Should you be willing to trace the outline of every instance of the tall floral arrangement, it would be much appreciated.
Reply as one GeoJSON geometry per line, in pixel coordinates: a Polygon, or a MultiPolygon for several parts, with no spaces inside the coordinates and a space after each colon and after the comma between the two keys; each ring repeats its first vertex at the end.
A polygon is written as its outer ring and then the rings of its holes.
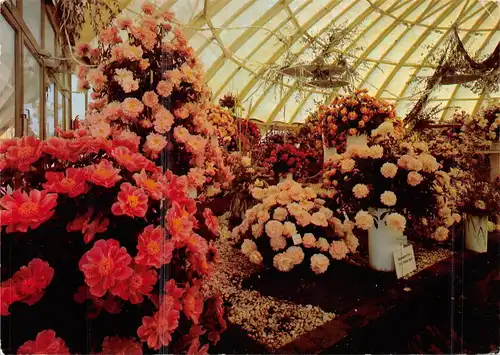
{"type": "Polygon", "coordinates": [[[242,223],[233,229],[233,236],[240,241],[241,250],[249,259],[252,263],[273,265],[278,271],[287,272],[304,262],[315,274],[325,273],[331,260],[341,260],[355,252],[359,244],[357,239],[352,232],[353,226],[348,222],[342,223],[338,218],[334,218],[332,210],[324,206],[325,200],[320,199],[312,187],[304,186],[292,180],[286,180],[276,185],[265,188],[255,187],[252,191],[252,196],[260,202],[248,210],[242,223]]]}
{"type": "Polygon", "coordinates": [[[253,122],[248,119],[236,119],[237,127],[237,134],[233,139],[230,146],[230,150],[233,151],[240,150],[246,153],[250,152],[260,141],[262,137],[260,129],[257,124],[253,122]]]}
{"type": "Polygon", "coordinates": [[[219,138],[219,144],[222,146],[229,146],[233,138],[237,132],[237,127],[235,121],[233,117],[229,111],[221,107],[214,104],[210,104],[208,112],[207,117],[214,127],[215,133],[219,138]]]}
{"type": "Polygon", "coordinates": [[[322,135],[324,143],[326,147],[335,147],[340,151],[345,150],[348,137],[356,136],[364,134],[370,135],[371,131],[375,129],[385,122],[395,120],[396,113],[393,105],[385,101],[379,100],[369,95],[366,89],[357,91],[351,95],[337,97],[333,99],[330,105],[318,105],[317,119],[318,125],[317,129],[322,135]]]}
{"type": "Polygon", "coordinates": [[[368,230],[377,224],[377,219],[372,216],[373,209],[382,209],[386,211],[384,215],[388,226],[400,232],[404,232],[413,237],[431,237],[436,240],[441,241],[448,239],[448,228],[460,219],[451,195],[458,193],[451,185],[451,177],[441,169],[440,165],[433,156],[428,153],[427,143],[423,142],[398,142],[391,138],[379,144],[368,146],[353,145],[344,153],[333,157],[325,168],[324,182],[333,206],[344,211],[356,222],[356,227],[362,230],[368,230]]]}
{"type": "Polygon", "coordinates": [[[169,12],[161,12],[146,1],[139,23],[125,18],[101,32],[97,49],[81,44],[77,52],[100,64],[95,69],[81,68],[79,72],[80,86],[93,88],[89,113],[82,128],[66,132],[42,142],[33,137],[5,140],[0,145],[2,180],[0,219],[3,235],[2,259],[6,274],[14,274],[1,284],[2,306],[3,328],[9,324],[39,332],[35,339],[22,339],[24,332],[10,332],[10,349],[21,354],[48,353],[67,354],[71,352],[94,353],[102,349],[102,353],[142,354],[144,348],[174,353],[207,354],[209,343],[216,343],[225,327],[221,298],[205,298],[201,288],[216,259],[216,251],[200,231],[207,230],[216,236],[218,225],[216,219],[207,208],[198,219],[196,201],[188,197],[189,188],[229,183],[231,175],[215,139],[210,139],[213,129],[204,112],[209,92],[203,83],[201,68],[169,12]],[[93,330],[89,338],[82,338],[82,329],[90,325],[93,330]],[[21,303],[34,307],[32,313],[17,304],[21,303]],[[108,318],[103,313],[114,314],[108,318]]]}

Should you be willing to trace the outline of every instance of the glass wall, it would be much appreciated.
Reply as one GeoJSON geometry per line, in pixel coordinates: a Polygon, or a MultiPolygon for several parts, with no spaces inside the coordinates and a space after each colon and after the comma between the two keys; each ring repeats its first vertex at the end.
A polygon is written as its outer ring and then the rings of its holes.
{"type": "Polygon", "coordinates": [[[41,0],[22,0],[22,10],[23,18],[25,22],[31,33],[39,45],[42,45],[41,27],[42,11],[41,0]]]}
{"type": "Polygon", "coordinates": [[[55,86],[52,81],[48,86],[46,95],[45,114],[45,137],[50,137],[55,135],[55,86]]]}
{"type": "Polygon", "coordinates": [[[23,114],[24,123],[23,121],[24,135],[40,137],[40,105],[41,69],[39,64],[31,53],[28,48],[24,47],[24,52],[23,65],[24,95],[23,114]]]}
{"type": "MultiPolygon", "coordinates": [[[[48,12],[55,12],[55,7],[51,1],[37,0],[24,0],[20,3],[12,0],[8,1],[1,5],[0,20],[0,139],[26,135],[36,136],[41,139],[55,135],[55,127],[66,129],[70,126],[65,124],[71,115],[71,88],[69,79],[71,75],[66,72],[54,73],[47,70],[43,71],[42,60],[43,54],[48,52],[52,57],[62,57],[66,56],[57,36],[57,24],[52,23],[48,12]]],[[[75,96],[80,102],[84,100],[85,94],[79,94],[75,96]]],[[[76,106],[82,119],[86,110],[78,110],[81,104],[76,106]]]]}
{"type": "Polygon", "coordinates": [[[78,78],[74,74],[71,81],[72,83],[72,110],[71,117],[74,121],[77,115],[79,120],[84,119],[86,111],[86,93],[78,92],[77,87],[78,78]]]}
{"type": "Polygon", "coordinates": [[[11,138],[15,136],[15,31],[5,19],[1,13],[0,16],[0,99],[0,139],[7,138],[11,138]]]}

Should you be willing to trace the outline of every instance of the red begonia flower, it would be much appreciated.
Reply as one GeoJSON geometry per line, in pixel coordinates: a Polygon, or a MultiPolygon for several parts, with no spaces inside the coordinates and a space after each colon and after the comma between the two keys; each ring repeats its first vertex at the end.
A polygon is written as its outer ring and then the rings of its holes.
{"type": "Polygon", "coordinates": [[[70,352],[64,341],[60,338],[57,338],[54,330],[45,330],[38,333],[35,341],[27,341],[18,349],[17,354],[20,355],[25,355],[42,354],[46,355],[50,354],[59,355],[63,355],[70,354],[70,352]]]}
{"type": "Polygon", "coordinates": [[[10,282],[9,282],[4,285],[0,286],[0,316],[6,316],[10,314],[9,309],[10,305],[14,303],[15,302],[20,300],[20,298],[17,294],[14,285],[10,282]]]}
{"type": "Polygon", "coordinates": [[[16,139],[16,145],[11,145],[12,141],[6,144],[10,146],[8,147],[5,153],[5,156],[10,165],[16,168],[21,171],[25,172],[29,170],[32,163],[36,162],[40,157],[42,153],[42,145],[39,139],[32,136],[25,136],[20,139],[16,139]]]}
{"type": "Polygon", "coordinates": [[[22,232],[27,232],[28,228],[36,229],[39,225],[51,218],[54,213],[54,209],[57,203],[57,194],[49,193],[46,191],[32,190],[29,194],[20,190],[16,190],[10,195],[4,195],[0,201],[0,205],[5,209],[0,210],[0,225],[7,225],[7,232],[19,231],[22,232]]]}
{"type": "Polygon", "coordinates": [[[148,225],[139,236],[137,245],[138,253],[135,258],[135,262],[142,265],[151,266],[158,268],[165,264],[169,264],[172,258],[174,247],[173,243],[166,240],[166,232],[163,228],[159,226],[155,228],[153,225],[148,225]]]}
{"type": "Polygon", "coordinates": [[[192,233],[193,225],[192,221],[190,219],[190,214],[178,203],[174,201],[171,208],[167,212],[165,217],[166,221],[166,226],[168,231],[172,237],[172,240],[176,243],[182,243],[192,233]]]}
{"type": "Polygon", "coordinates": [[[192,286],[188,287],[185,293],[182,301],[183,311],[186,316],[192,320],[194,324],[198,324],[201,315],[203,311],[204,296],[200,289],[200,284],[198,280],[194,280],[192,286]]]}
{"type": "Polygon", "coordinates": [[[73,198],[86,192],[89,186],[86,183],[86,172],[82,169],[68,168],[65,174],[61,172],[46,172],[45,176],[47,181],[43,186],[47,191],[52,192],[56,192],[62,194],[68,194],[69,197],[73,198]]]}
{"type": "Polygon", "coordinates": [[[132,172],[139,171],[145,168],[148,164],[148,160],[142,155],[138,153],[134,153],[124,146],[121,146],[113,149],[111,154],[118,164],[122,165],[124,167],[128,170],[132,172]]]}
{"type": "Polygon", "coordinates": [[[121,215],[127,215],[131,217],[144,217],[147,211],[148,203],[148,197],[142,189],[134,187],[129,183],[123,183],[121,186],[121,190],[118,194],[117,199],[119,201],[113,204],[111,209],[112,213],[118,216],[121,215]]]}
{"type": "Polygon", "coordinates": [[[62,161],[68,161],[73,151],[69,147],[67,139],[58,137],[51,137],[42,143],[42,151],[62,161]]]}
{"type": "Polygon", "coordinates": [[[158,279],[158,275],[156,271],[145,266],[139,265],[135,265],[133,268],[134,274],[128,279],[121,281],[117,281],[116,286],[110,291],[114,294],[125,300],[129,300],[133,304],[138,304],[143,302],[145,296],[149,296],[158,279]]]}
{"type": "Polygon", "coordinates": [[[219,224],[218,220],[213,214],[212,210],[206,207],[203,213],[203,217],[205,218],[205,223],[208,228],[213,234],[217,236],[219,233],[219,224]]]}
{"type": "Polygon", "coordinates": [[[118,181],[123,178],[119,175],[121,169],[114,168],[113,164],[109,161],[103,158],[98,165],[93,165],[87,168],[87,176],[88,180],[96,185],[103,186],[107,188],[113,187],[118,181]]]}
{"type": "Polygon", "coordinates": [[[143,188],[151,198],[157,200],[161,200],[167,192],[167,182],[165,176],[154,176],[148,177],[146,171],[143,169],[140,174],[138,173],[134,174],[133,177],[135,181],[138,186],[143,188]]]}
{"type": "Polygon", "coordinates": [[[79,267],[85,276],[85,282],[90,288],[91,294],[97,297],[101,297],[109,290],[114,287],[117,281],[122,281],[132,276],[133,272],[129,265],[132,259],[124,247],[120,247],[119,241],[112,239],[107,240],[99,240],[94,244],[93,248],[83,255],[79,263],[79,267]]]}
{"type": "Polygon", "coordinates": [[[105,337],[103,342],[102,347],[101,355],[142,355],[143,353],[141,344],[134,339],[130,339],[117,337],[105,337]]]}
{"type": "Polygon", "coordinates": [[[36,258],[29,262],[27,266],[22,266],[13,276],[11,281],[15,288],[17,294],[20,298],[20,300],[30,305],[32,305],[42,298],[46,287],[49,285],[53,278],[54,274],[54,270],[48,263],[36,258]]]}

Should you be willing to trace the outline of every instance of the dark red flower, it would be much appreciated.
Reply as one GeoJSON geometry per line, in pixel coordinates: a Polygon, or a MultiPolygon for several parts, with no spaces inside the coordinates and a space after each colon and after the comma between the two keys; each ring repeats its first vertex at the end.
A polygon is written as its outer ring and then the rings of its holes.
{"type": "Polygon", "coordinates": [[[79,263],[79,267],[85,276],[85,282],[90,288],[91,294],[97,297],[102,297],[107,291],[114,287],[117,281],[122,281],[132,276],[133,271],[129,266],[132,259],[124,247],[120,247],[119,241],[112,239],[107,240],[98,240],[90,251],[84,254],[79,263]]]}
{"type": "Polygon", "coordinates": [[[82,169],[68,168],[65,173],[59,172],[46,172],[45,177],[48,181],[42,185],[46,190],[50,192],[54,192],[62,194],[68,194],[68,196],[72,198],[84,193],[88,190],[88,186],[86,183],[86,172],[82,169]]]}
{"type": "Polygon", "coordinates": [[[14,285],[12,285],[10,281],[4,285],[0,286],[0,316],[6,316],[10,314],[9,309],[10,305],[14,303],[15,302],[20,300],[20,298],[17,294],[14,285]]]}
{"type": "Polygon", "coordinates": [[[130,339],[117,337],[105,337],[103,342],[102,347],[101,355],[142,355],[143,353],[141,344],[134,339],[130,339]]]}
{"type": "Polygon", "coordinates": [[[194,325],[199,323],[199,319],[203,311],[204,296],[200,289],[200,283],[198,280],[194,280],[192,286],[188,287],[185,293],[182,301],[183,309],[184,314],[193,321],[194,325]]]}
{"type": "Polygon", "coordinates": [[[158,268],[165,264],[170,263],[174,246],[172,242],[166,240],[166,230],[159,226],[155,228],[153,225],[148,225],[139,236],[137,245],[138,253],[135,258],[135,262],[142,265],[152,266],[158,268]]]}
{"type": "Polygon", "coordinates": [[[203,213],[203,217],[205,218],[205,223],[209,230],[216,236],[219,234],[219,222],[217,218],[213,214],[211,209],[207,208],[206,207],[203,213]]]}
{"type": "Polygon", "coordinates": [[[17,354],[20,355],[25,355],[42,354],[46,355],[50,354],[59,355],[63,355],[70,354],[70,352],[64,341],[60,338],[57,338],[54,330],[45,330],[38,333],[35,341],[27,341],[18,349],[17,354]]]}
{"type": "Polygon", "coordinates": [[[48,263],[36,258],[29,262],[29,264],[20,268],[20,270],[15,273],[12,278],[12,282],[21,301],[31,305],[35,303],[43,296],[45,288],[49,285],[53,278],[54,274],[54,270],[48,263]]]}
{"type": "Polygon", "coordinates": [[[145,296],[149,296],[149,295],[153,289],[153,286],[157,283],[158,275],[156,271],[152,269],[148,269],[146,266],[136,265],[133,268],[134,273],[131,277],[122,281],[117,281],[114,288],[110,292],[125,300],[129,300],[133,304],[138,304],[143,302],[145,296]]]}

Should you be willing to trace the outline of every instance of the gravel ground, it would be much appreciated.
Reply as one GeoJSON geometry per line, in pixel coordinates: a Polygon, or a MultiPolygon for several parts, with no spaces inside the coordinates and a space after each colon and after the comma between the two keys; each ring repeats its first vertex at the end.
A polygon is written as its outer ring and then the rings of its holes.
{"type": "MultiPolygon", "coordinates": [[[[247,331],[250,337],[272,349],[278,348],[292,341],[299,336],[327,322],[336,316],[332,313],[327,313],[318,307],[310,305],[302,305],[272,297],[263,296],[257,291],[242,288],[242,282],[253,274],[259,271],[259,267],[249,262],[247,258],[238,250],[233,247],[233,242],[228,226],[229,212],[219,218],[222,233],[215,243],[221,257],[221,261],[216,267],[214,274],[204,286],[204,292],[209,295],[220,291],[224,300],[229,321],[247,331]]],[[[415,252],[417,270],[403,278],[407,279],[428,267],[450,256],[452,251],[445,249],[428,250],[418,248],[415,252]]]]}
{"type": "Polygon", "coordinates": [[[408,279],[423,270],[451,256],[452,255],[452,251],[448,249],[441,248],[432,250],[428,249],[415,249],[415,257],[417,269],[413,272],[403,277],[404,279],[408,279]]]}
{"type": "Polygon", "coordinates": [[[272,297],[262,296],[258,291],[243,289],[242,282],[251,275],[260,270],[256,266],[250,263],[246,257],[233,247],[227,222],[229,213],[219,217],[221,228],[221,236],[215,243],[221,257],[221,262],[217,266],[213,276],[207,283],[204,291],[208,294],[220,292],[224,300],[229,306],[227,313],[230,322],[241,326],[254,339],[272,349],[278,348],[290,342],[302,334],[308,332],[334,318],[334,314],[325,312],[318,307],[310,305],[300,305],[272,297]]]}

